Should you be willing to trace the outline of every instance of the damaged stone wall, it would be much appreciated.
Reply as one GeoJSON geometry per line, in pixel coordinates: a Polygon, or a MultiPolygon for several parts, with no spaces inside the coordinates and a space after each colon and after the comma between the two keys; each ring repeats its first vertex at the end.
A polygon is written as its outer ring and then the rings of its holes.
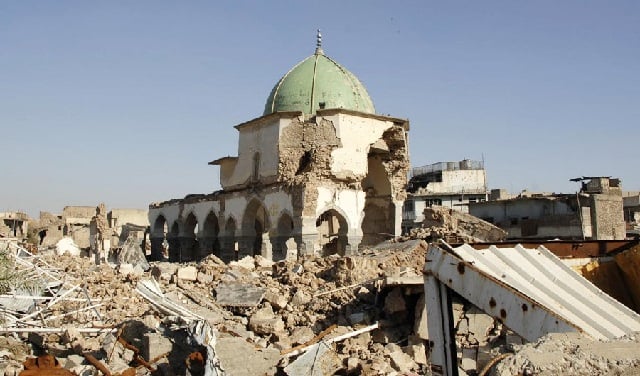
{"type": "Polygon", "coordinates": [[[329,120],[321,119],[317,123],[315,117],[307,121],[296,119],[283,129],[279,142],[279,162],[278,171],[280,181],[293,185],[312,182],[322,178],[331,178],[331,154],[333,149],[343,146],[337,136],[335,127],[329,120]]]}
{"type": "Polygon", "coordinates": [[[482,242],[497,242],[505,240],[507,235],[506,231],[483,220],[472,215],[452,209],[433,205],[424,209],[424,220],[421,227],[412,229],[408,235],[398,238],[401,240],[416,238],[431,241],[442,239],[450,243],[460,243],[467,242],[471,243],[482,242]]]}
{"type": "Polygon", "coordinates": [[[29,231],[29,240],[38,246],[46,247],[53,246],[64,236],[63,230],[64,222],[61,217],[48,212],[40,212],[39,219],[31,221],[29,231]]]}
{"type": "Polygon", "coordinates": [[[620,240],[625,238],[626,234],[626,229],[624,219],[623,203],[620,191],[609,194],[593,194],[591,198],[591,213],[593,237],[599,240],[620,240]]]}

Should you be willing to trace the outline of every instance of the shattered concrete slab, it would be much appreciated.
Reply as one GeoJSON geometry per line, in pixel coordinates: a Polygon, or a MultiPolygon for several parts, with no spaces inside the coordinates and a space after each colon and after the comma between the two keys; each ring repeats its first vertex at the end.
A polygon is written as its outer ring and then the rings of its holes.
{"type": "Polygon", "coordinates": [[[221,305],[224,306],[251,307],[256,306],[261,302],[264,297],[266,292],[264,288],[257,287],[251,284],[241,283],[220,283],[216,289],[216,302],[221,305]]]}

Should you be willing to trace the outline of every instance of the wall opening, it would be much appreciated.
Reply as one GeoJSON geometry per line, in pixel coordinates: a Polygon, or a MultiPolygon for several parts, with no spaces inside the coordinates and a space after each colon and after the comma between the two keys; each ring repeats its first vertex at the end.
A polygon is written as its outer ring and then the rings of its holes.
{"type": "Polygon", "coordinates": [[[335,209],[331,209],[321,214],[316,220],[316,226],[319,237],[320,248],[322,257],[334,254],[344,255],[348,241],[347,235],[348,231],[348,227],[346,219],[337,211],[335,209]]]}
{"type": "Polygon", "coordinates": [[[285,213],[280,218],[278,221],[276,238],[274,242],[273,251],[273,261],[285,260],[290,250],[289,248],[295,246],[295,243],[291,244],[293,229],[294,225],[291,216],[285,213]]]}
{"type": "Polygon", "coordinates": [[[259,201],[254,199],[250,202],[245,211],[242,228],[243,236],[246,240],[243,251],[253,256],[258,255],[262,255],[263,251],[263,246],[266,240],[268,229],[269,231],[268,214],[263,204],[259,201]]]}
{"type": "Polygon", "coordinates": [[[392,190],[391,182],[383,164],[383,159],[388,153],[379,151],[369,153],[368,158],[368,167],[367,174],[362,183],[362,189],[366,193],[365,200],[364,216],[361,227],[363,235],[361,245],[374,245],[384,241],[394,236],[395,229],[395,225],[394,221],[395,215],[394,207],[391,194],[392,190]]]}
{"type": "Polygon", "coordinates": [[[182,260],[194,260],[198,259],[199,255],[199,248],[197,235],[198,229],[198,224],[197,219],[193,213],[190,213],[185,220],[184,225],[184,229],[181,240],[182,244],[181,256],[182,260]]]}
{"type": "Polygon", "coordinates": [[[214,212],[210,212],[207,216],[204,222],[202,230],[202,237],[199,241],[201,255],[205,256],[209,254],[214,254],[220,257],[219,233],[219,229],[218,218],[214,212]]]}

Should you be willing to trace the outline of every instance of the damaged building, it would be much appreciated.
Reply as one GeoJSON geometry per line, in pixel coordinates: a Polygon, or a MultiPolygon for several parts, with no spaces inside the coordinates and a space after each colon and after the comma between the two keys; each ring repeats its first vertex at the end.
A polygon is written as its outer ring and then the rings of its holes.
{"type": "Polygon", "coordinates": [[[316,52],[290,69],[278,82],[268,96],[262,116],[235,126],[239,133],[238,155],[219,158],[208,164],[220,167],[220,182],[222,189],[211,194],[192,195],[149,205],[152,256],[158,260],[166,250],[170,260],[196,260],[213,253],[226,261],[249,255],[261,255],[269,259],[278,260],[302,254],[353,254],[362,246],[374,244],[400,234],[402,209],[409,165],[407,135],[409,124],[407,120],[376,114],[372,100],[358,78],[324,53],[319,38],[316,52]]]}
{"type": "MultiPolygon", "coordinates": [[[[40,248],[54,247],[62,238],[70,238],[78,248],[87,250],[92,247],[96,233],[95,220],[97,208],[105,205],[101,204],[97,206],[65,206],[59,216],[48,212],[41,212],[38,219],[30,221],[30,233],[32,242],[40,248]]],[[[108,230],[108,241],[114,248],[121,246],[131,235],[143,242],[148,229],[148,214],[146,209],[123,209],[115,208],[108,211],[104,208],[104,218],[105,226],[108,230]]]]}
{"type": "Polygon", "coordinates": [[[0,213],[0,237],[12,237],[21,238],[26,236],[28,227],[28,216],[25,212],[16,211],[14,212],[4,212],[0,213]]]}
{"type": "Polygon", "coordinates": [[[623,202],[620,180],[607,177],[582,177],[571,180],[582,183],[579,193],[522,196],[510,199],[471,203],[469,205],[470,214],[494,224],[508,232],[507,239],[555,239],[578,240],[625,240],[626,232],[623,211],[623,202]]]}
{"type": "Polygon", "coordinates": [[[465,213],[469,212],[468,203],[483,202],[487,200],[488,194],[486,174],[483,161],[465,159],[458,162],[441,162],[419,167],[411,168],[410,177],[407,187],[408,196],[404,204],[402,225],[403,233],[407,233],[413,228],[419,227],[424,219],[423,210],[435,206],[439,206],[457,210],[465,213]]]}

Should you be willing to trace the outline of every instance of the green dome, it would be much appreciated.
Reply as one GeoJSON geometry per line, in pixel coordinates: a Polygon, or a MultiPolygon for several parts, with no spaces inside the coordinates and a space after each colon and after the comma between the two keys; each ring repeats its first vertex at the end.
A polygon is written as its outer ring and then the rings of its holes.
{"type": "Polygon", "coordinates": [[[307,58],[295,66],[281,78],[271,91],[265,106],[264,115],[276,112],[293,111],[300,111],[306,114],[315,114],[317,109],[324,109],[341,108],[368,113],[375,113],[374,105],[365,88],[356,76],[330,58],[324,55],[321,48],[318,48],[315,54],[307,58]]]}

